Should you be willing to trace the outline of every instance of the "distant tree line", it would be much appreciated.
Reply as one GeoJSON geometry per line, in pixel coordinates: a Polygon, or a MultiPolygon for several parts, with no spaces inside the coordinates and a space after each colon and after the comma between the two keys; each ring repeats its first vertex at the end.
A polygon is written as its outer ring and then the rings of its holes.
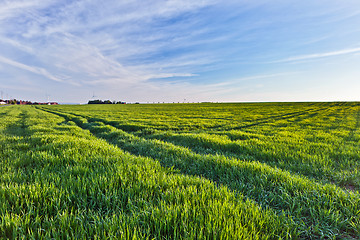
{"type": "Polygon", "coordinates": [[[0,99],[0,103],[1,105],[5,104],[14,105],[58,105],[58,103],[56,102],[34,102],[22,100],[10,99],[12,100],[6,100],[0,99]]]}
{"type": "Polygon", "coordinates": [[[90,100],[89,99],[88,104],[126,104],[126,102],[118,101],[102,100],[90,100]]]}

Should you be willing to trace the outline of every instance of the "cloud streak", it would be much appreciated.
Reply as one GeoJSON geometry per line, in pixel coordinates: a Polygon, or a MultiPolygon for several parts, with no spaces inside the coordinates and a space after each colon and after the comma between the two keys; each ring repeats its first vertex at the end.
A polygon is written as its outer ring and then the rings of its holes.
{"type": "Polygon", "coordinates": [[[296,56],[272,62],[275,63],[292,62],[299,61],[310,60],[322,58],[337,56],[345,55],[350,54],[359,53],[360,51],[360,47],[356,48],[354,48],[344,49],[336,51],[327,52],[323,53],[319,53],[304,55],[296,56]]]}
{"type": "MultiPolygon", "coordinates": [[[[185,12],[189,12],[213,4],[213,1],[194,2],[190,1],[155,1],[150,4],[142,3],[135,1],[130,3],[114,2],[108,5],[104,5],[99,1],[90,2],[81,0],[68,4],[64,4],[53,2],[51,8],[47,9],[47,15],[43,14],[41,9],[46,9],[50,4],[46,2],[32,1],[27,2],[19,1],[7,2],[1,11],[7,20],[12,22],[12,29],[19,29],[10,37],[0,36],[0,42],[11,47],[27,53],[29,58],[41,63],[43,67],[36,67],[32,60],[29,64],[25,64],[2,58],[2,62],[46,77],[52,80],[67,83],[73,82],[79,85],[109,83],[125,83],[134,84],[152,79],[156,79],[176,77],[191,77],[196,75],[190,72],[177,69],[179,65],[184,66],[186,62],[178,62],[183,59],[176,60],[177,56],[169,58],[165,61],[153,58],[152,62],[142,61],[128,62],[129,58],[150,57],[154,54],[166,51],[169,46],[166,40],[169,38],[167,28],[158,33],[149,35],[146,29],[152,26],[155,18],[162,18],[167,19],[185,12]],[[67,76],[61,79],[55,75],[67,76]],[[100,4],[104,8],[98,8],[100,4]]],[[[180,48],[189,43],[184,39],[183,43],[176,45],[180,48]]],[[[5,31],[11,27],[4,27],[5,31]]],[[[193,59],[189,64],[195,63],[193,59]]],[[[178,28],[183,24],[177,24],[178,28]]],[[[171,31],[175,34],[175,29],[171,31]]]]}
{"type": "Polygon", "coordinates": [[[63,80],[53,75],[43,68],[31,66],[9,59],[2,56],[0,56],[0,62],[4,63],[11,66],[24,70],[40,75],[47,78],[48,79],[58,82],[63,82],[63,80]]]}
{"type": "Polygon", "coordinates": [[[337,3],[309,2],[300,2],[295,5],[283,0],[276,1],[270,4],[266,1],[227,1],[211,0],[195,1],[189,0],[119,1],[84,0],[72,1],[50,0],[2,0],[0,8],[0,62],[3,66],[0,70],[0,87],[5,79],[20,79],[24,82],[28,81],[48,92],[55,88],[53,83],[57,81],[56,87],[61,85],[64,92],[77,92],[101,89],[107,95],[129,94],[146,99],[146,95],[153,98],[161,98],[161,92],[171,100],[171,95],[189,95],[205,97],[220,96],[230,92],[235,99],[235,89],[247,89],[251,82],[255,82],[260,86],[277,79],[289,77],[293,73],[307,69],[294,69],[295,64],[272,64],[315,60],[360,53],[360,48],[344,48],[344,46],[357,46],[360,33],[356,31],[360,18],[351,3],[339,7],[337,3]],[[13,72],[13,68],[23,70],[13,72]],[[336,52],[328,49],[341,49],[336,52]]]}

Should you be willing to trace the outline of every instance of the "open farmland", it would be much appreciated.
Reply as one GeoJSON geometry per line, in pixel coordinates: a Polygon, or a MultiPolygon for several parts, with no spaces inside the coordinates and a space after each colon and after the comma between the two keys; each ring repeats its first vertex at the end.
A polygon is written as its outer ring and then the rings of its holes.
{"type": "Polygon", "coordinates": [[[8,106],[0,108],[0,162],[0,238],[28,238],[161,239],[315,239],[323,238],[360,239],[360,103],[335,103],[261,103],[105,105],[67,106],[8,106]]]}

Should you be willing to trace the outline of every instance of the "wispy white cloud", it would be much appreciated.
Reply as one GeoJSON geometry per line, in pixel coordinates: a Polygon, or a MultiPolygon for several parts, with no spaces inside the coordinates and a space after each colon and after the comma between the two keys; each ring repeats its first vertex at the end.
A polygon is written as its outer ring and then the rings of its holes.
{"type": "MultiPolygon", "coordinates": [[[[165,98],[167,102],[183,102],[185,98],[187,102],[210,101],[216,101],[220,96],[227,101],[243,101],[248,97],[254,95],[253,92],[263,89],[268,85],[270,80],[277,79],[281,79],[296,75],[299,72],[279,72],[281,73],[258,75],[250,76],[236,79],[236,80],[219,83],[206,84],[199,84],[194,86],[194,84],[187,82],[167,82],[160,84],[145,82],[133,87],[131,92],[134,96],[127,96],[129,100],[136,99],[143,102],[151,101],[152,98],[156,102],[162,102],[165,98]],[[240,84],[246,82],[248,84],[240,84]]],[[[255,101],[254,97],[251,101],[255,101]]]]}
{"type": "Polygon", "coordinates": [[[216,88],[219,87],[224,87],[238,85],[242,83],[240,82],[249,81],[263,79],[269,79],[281,77],[286,76],[295,75],[301,73],[299,72],[282,72],[280,73],[270,74],[256,75],[239,78],[238,78],[234,80],[221,82],[222,83],[217,83],[208,85],[208,87],[216,88]]]}
{"type": "Polygon", "coordinates": [[[1,37],[0,35],[0,42],[11,45],[11,46],[21,50],[25,52],[32,53],[32,54],[34,53],[34,49],[19,42],[9,38],[1,37]]]}
{"type": "Polygon", "coordinates": [[[341,50],[322,53],[318,53],[305,55],[301,55],[287,58],[281,60],[273,61],[273,63],[290,62],[307,60],[311,60],[321,58],[337,56],[343,55],[352,54],[360,52],[360,47],[356,48],[345,49],[341,50]]]}
{"type": "Polygon", "coordinates": [[[154,66],[152,68],[145,64],[132,66],[124,66],[120,63],[112,58],[103,54],[97,47],[89,44],[85,41],[70,34],[53,34],[51,37],[51,44],[45,46],[45,55],[39,54],[41,58],[47,61],[51,61],[52,65],[56,67],[55,71],[65,72],[70,76],[74,75],[75,76],[81,75],[83,77],[77,80],[74,76],[73,80],[82,85],[90,84],[92,85],[106,83],[122,83],[127,82],[130,84],[134,84],[155,78],[186,77],[195,76],[191,73],[181,72],[172,72],[154,71],[154,66]]]}
{"type": "Polygon", "coordinates": [[[8,18],[18,14],[23,10],[31,8],[38,7],[47,2],[45,1],[44,0],[41,4],[40,1],[32,0],[3,0],[5,1],[1,1],[0,14],[0,20],[8,18]]]}
{"type": "MultiPolygon", "coordinates": [[[[277,1],[270,3],[266,0],[254,1],[187,0],[121,1],[82,0],[72,1],[50,0],[0,0],[0,64],[0,76],[28,78],[39,86],[43,86],[43,78],[51,79],[45,83],[58,82],[66,91],[75,88],[79,91],[91,89],[103,89],[104,94],[120,93],[145,99],[147,95],[155,99],[166,95],[170,99],[175,99],[176,95],[192,95],[198,98],[235,92],[252,81],[260,86],[265,81],[272,81],[293,74],[294,69],[282,69],[266,61],[266,59],[279,59],[277,63],[307,61],[318,59],[360,53],[360,48],[353,48],[330,52],[325,45],[330,42],[331,47],[358,46],[355,40],[336,45],[331,43],[334,38],[341,36],[343,32],[339,31],[347,20],[353,22],[359,17],[350,3],[339,9],[339,4],[331,4],[300,2],[295,5],[284,0],[277,1]],[[7,71],[8,65],[25,71],[7,71]],[[324,24],[331,22],[331,30],[324,31],[324,24]],[[324,45],[324,52],[316,53],[318,45],[324,45]],[[285,56],[290,52],[294,52],[293,56],[285,58],[278,56],[285,56]],[[312,50],[315,54],[302,55],[312,50]],[[268,72],[280,72],[276,74],[265,74],[268,72]],[[337,30],[332,29],[337,24],[337,30]]],[[[349,22],[348,32],[355,28],[349,22]]],[[[350,39],[358,39],[355,31],[350,39]]]]}
{"type": "MultiPolygon", "coordinates": [[[[127,61],[127,58],[134,56],[145,56],[149,53],[153,54],[166,49],[170,44],[165,42],[169,37],[167,31],[150,34],[146,33],[154,18],[166,18],[211,5],[215,1],[203,1],[199,2],[187,1],[155,1],[151,3],[141,3],[137,1],[129,2],[114,2],[110,4],[105,4],[100,1],[90,1],[81,0],[67,4],[52,2],[54,10],[48,9],[46,15],[37,9],[47,8],[49,2],[30,1],[26,4],[22,1],[7,2],[6,6],[1,11],[7,18],[12,20],[12,28],[4,28],[9,29],[19,28],[17,32],[11,34],[16,40],[0,35],[0,41],[30,54],[28,59],[35,59],[48,69],[33,66],[32,60],[26,64],[18,63],[9,59],[1,59],[6,63],[28,71],[42,75],[57,81],[61,80],[65,83],[75,83],[79,85],[109,83],[121,83],[128,82],[133,84],[155,78],[188,77],[194,76],[194,73],[175,70],[179,65],[184,66],[194,63],[194,59],[189,62],[177,57],[163,61],[159,59],[149,63],[127,61]],[[50,75],[49,71],[55,73],[50,75]]],[[[177,47],[187,44],[185,40],[179,45],[180,39],[177,47]]],[[[177,33],[174,28],[173,33],[177,33]]]]}
{"type": "Polygon", "coordinates": [[[17,68],[31,72],[36,74],[41,75],[51,80],[58,82],[63,82],[63,80],[53,75],[43,68],[31,66],[15,61],[12,60],[4,57],[0,56],[0,62],[10,65],[17,68]]]}

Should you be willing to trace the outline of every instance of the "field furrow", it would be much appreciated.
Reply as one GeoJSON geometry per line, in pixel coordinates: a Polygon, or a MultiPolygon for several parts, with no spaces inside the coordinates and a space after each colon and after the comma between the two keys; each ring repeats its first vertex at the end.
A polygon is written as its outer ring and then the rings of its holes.
{"type": "Polygon", "coordinates": [[[204,177],[222,186],[226,186],[237,193],[255,201],[264,207],[273,209],[279,214],[283,213],[292,217],[305,236],[312,236],[321,234],[328,236],[339,230],[338,235],[342,232],[355,232],[359,230],[354,225],[359,225],[359,218],[358,214],[360,201],[359,194],[344,191],[330,184],[323,185],[300,176],[254,161],[250,162],[245,159],[230,158],[223,156],[205,155],[197,154],[186,148],[158,140],[148,139],[136,136],[101,122],[88,122],[86,118],[60,112],[56,113],[76,123],[81,127],[89,130],[96,136],[102,138],[115,145],[135,155],[149,157],[160,162],[162,166],[175,168],[183,174],[204,177]]]}
{"type": "Polygon", "coordinates": [[[290,217],[277,215],[269,210],[263,209],[255,203],[236,196],[224,187],[219,187],[207,180],[201,178],[181,175],[160,166],[157,162],[147,158],[137,157],[126,153],[100,139],[95,138],[89,133],[57,116],[34,109],[26,109],[24,116],[18,107],[6,116],[6,124],[0,124],[0,140],[2,153],[1,164],[5,166],[0,177],[0,238],[15,238],[25,237],[37,239],[46,238],[72,238],[161,239],[166,235],[166,239],[180,238],[191,239],[197,238],[212,239],[236,238],[243,239],[295,238],[300,235],[290,217]],[[19,125],[24,126],[22,131],[14,131],[19,125]]]}
{"type": "Polygon", "coordinates": [[[127,239],[360,239],[360,104],[355,102],[326,103],[166,104],[59,106],[8,106],[0,108],[0,231],[0,238],[59,239],[72,238],[127,239]]]}

